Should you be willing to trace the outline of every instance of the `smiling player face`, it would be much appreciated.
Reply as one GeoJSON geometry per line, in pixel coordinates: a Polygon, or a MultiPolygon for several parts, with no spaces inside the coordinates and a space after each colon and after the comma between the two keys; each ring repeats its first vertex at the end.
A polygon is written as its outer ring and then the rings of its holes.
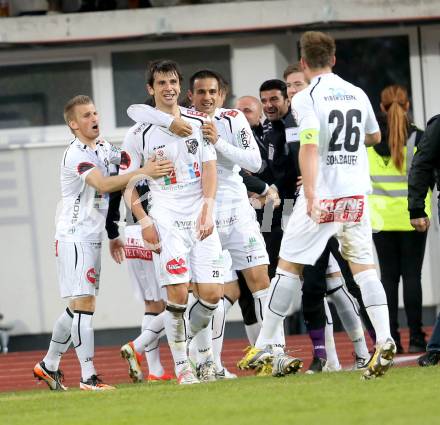
{"type": "Polygon", "coordinates": [[[215,110],[221,99],[219,89],[218,81],[214,78],[205,78],[201,79],[196,79],[194,82],[193,92],[189,91],[188,95],[192,103],[197,111],[206,113],[211,116],[215,113],[215,110]]]}
{"type": "Polygon", "coordinates": [[[100,130],[99,127],[99,117],[94,104],[90,104],[82,105],[77,105],[74,110],[73,119],[69,123],[69,125],[79,139],[85,142],[93,142],[99,135],[100,130]]]}
{"type": "Polygon", "coordinates": [[[179,78],[174,72],[168,73],[154,73],[154,81],[152,86],[147,85],[147,89],[150,95],[154,97],[156,105],[159,109],[163,109],[167,110],[177,105],[178,98],[181,90],[179,78]]]}

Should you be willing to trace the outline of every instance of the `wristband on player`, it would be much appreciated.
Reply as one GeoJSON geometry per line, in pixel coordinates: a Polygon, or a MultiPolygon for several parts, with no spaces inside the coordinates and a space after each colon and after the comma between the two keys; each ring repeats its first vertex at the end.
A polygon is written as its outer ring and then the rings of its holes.
{"type": "Polygon", "coordinates": [[[153,220],[152,220],[148,215],[146,216],[140,220],[138,220],[138,222],[140,225],[142,229],[144,229],[153,226],[154,224],[153,220]]]}

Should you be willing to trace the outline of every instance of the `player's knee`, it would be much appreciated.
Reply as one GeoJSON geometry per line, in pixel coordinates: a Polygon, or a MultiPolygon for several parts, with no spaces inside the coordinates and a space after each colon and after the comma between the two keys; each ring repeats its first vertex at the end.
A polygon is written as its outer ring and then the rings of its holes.
{"type": "Polygon", "coordinates": [[[260,265],[242,271],[246,281],[247,285],[252,292],[263,290],[268,288],[270,284],[267,267],[266,265],[260,265]]]}

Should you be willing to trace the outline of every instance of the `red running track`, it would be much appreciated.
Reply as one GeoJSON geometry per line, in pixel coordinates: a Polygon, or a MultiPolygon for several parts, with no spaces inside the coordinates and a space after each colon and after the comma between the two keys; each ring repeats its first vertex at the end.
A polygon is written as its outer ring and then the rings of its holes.
{"type": "MultiPolygon", "coordinates": [[[[0,391],[11,391],[35,389],[48,389],[45,383],[37,384],[32,372],[34,365],[44,357],[45,353],[41,351],[29,351],[25,352],[15,352],[0,356],[0,391]]],[[[111,347],[97,347],[95,355],[95,365],[99,374],[103,376],[104,382],[111,384],[126,383],[131,382],[128,376],[126,362],[120,358],[118,345],[111,347]]],[[[223,354],[223,363],[230,371],[240,375],[245,375],[250,373],[240,371],[236,368],[236,364],[243,354],[242,350],[247,346],[247,340],[241,339],[225,339],[223,354]]],[[[287,336],[287,347],[291,354],[304,360],[305,370],[312,359],[311,351],[312,347],[308,335],[287,336]]],[[[69,387],[78,387],[80,378],[80,368],[74,351],[71,347],[62,359],[61,367],[65,375],[65,384],[69,387]]],[[[343,368],[351,368],[354,362],[352,345],[345,333],[336,333],[335,339],[340,361],[343,368]]],[[[171,354],[166,343],[161,343],[161,356],[164,367],[168,372],[172,370],[171,354]]],[[[415,365],[418,355],[401,355],[396,358],[396,364],[415,365]]],[[[401,332],[404,350],[408,348],[408,333],[406,329],[401,332]]],[[[367,343],[370,348],[372,344],[367,335],[367,343]]],[[[144,372],[146,376],[146,367],[144,362],[144,372]]]]}

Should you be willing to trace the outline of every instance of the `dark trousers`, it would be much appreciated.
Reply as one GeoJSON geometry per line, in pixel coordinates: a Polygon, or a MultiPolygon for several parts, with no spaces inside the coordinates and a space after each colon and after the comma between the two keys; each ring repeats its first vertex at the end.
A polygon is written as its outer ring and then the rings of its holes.
{"type": "Polygon", "coordinates": [[[429,340],[427,346],[427,351],[440,351],[440,313],[437,317],[431,338],[429,340]]]}
{"type": "Polygon", "coordinates": [[[402,277],[404,306],[411,338],[423,337],[422,326],[422,299],[421,272],[425,249],[427,233],[414,231],[384,231],[373,234],[373,238],[378,256],[381,274],[381,278],[387,297],[390,321],[391,333],[396,342],[400,342],[398,315],[398,292],[400,277],[402,277]]]}

